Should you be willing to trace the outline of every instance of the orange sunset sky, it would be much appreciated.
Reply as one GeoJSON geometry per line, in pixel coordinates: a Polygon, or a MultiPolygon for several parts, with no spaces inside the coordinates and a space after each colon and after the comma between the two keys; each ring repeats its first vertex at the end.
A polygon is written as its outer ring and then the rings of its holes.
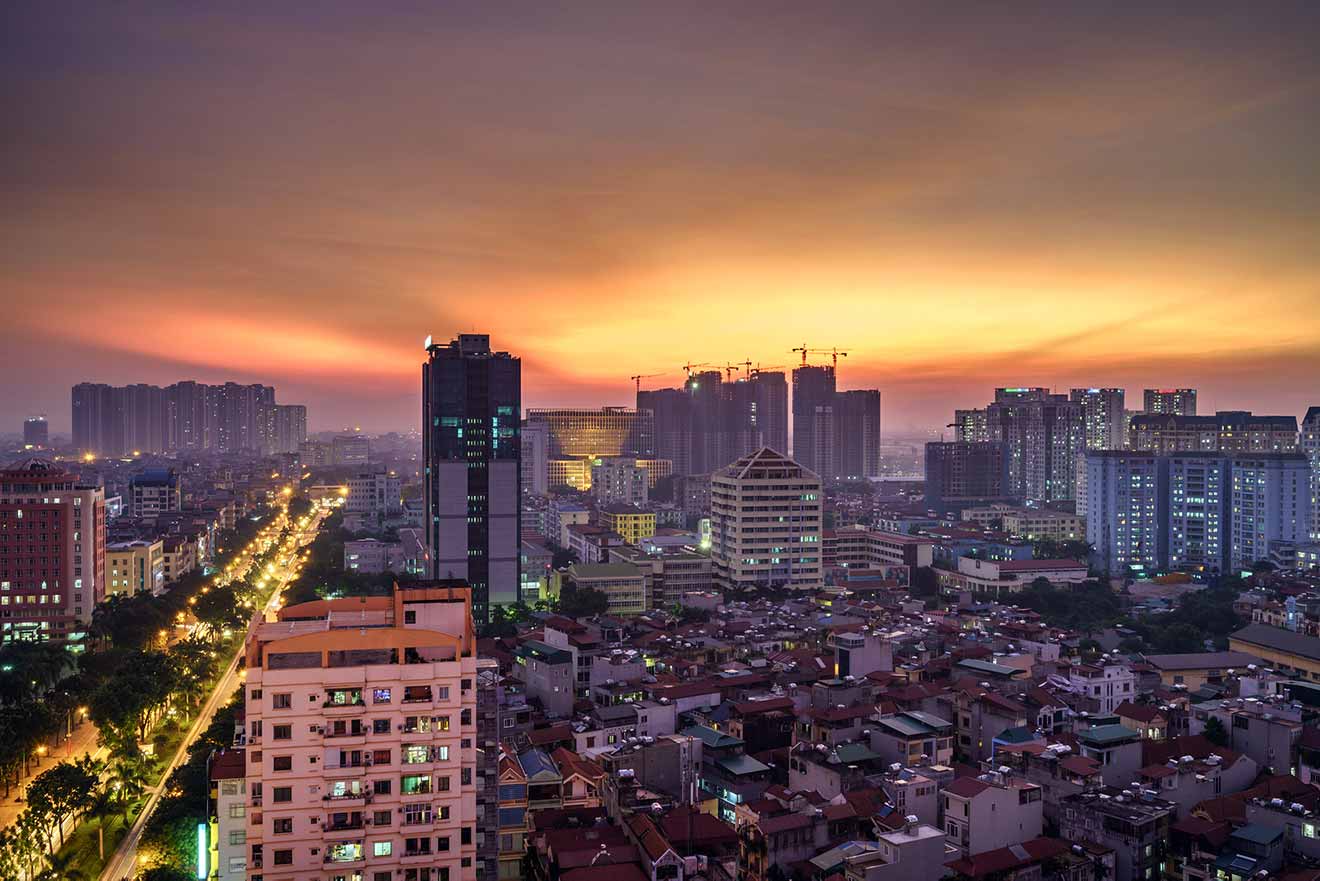
{"type": "Polygon", "coordinates": [[[311,428],[408,429],[417,423],[422,338],[478,330],[523,358],[525,406],[631,403],[630,374],[668,372],[647,384],[679,383],[686,361],[793,365],[793,345],[847,348],[839,385],[882,389],[886,433],[942,425],[956,406],[983,405],[995,385],[1126,385],[1135,407],[1143,385],[1197,385],[1203,406],[1297,414],[1320,400],[1320,12],[1317,3],[545,3],[75,4],[7,3],[0,26],[4,351],[0,432],[38,411],[67,433],[72,383],[235,379],[275,384],[281,401],[308,403],[311,428]]]}

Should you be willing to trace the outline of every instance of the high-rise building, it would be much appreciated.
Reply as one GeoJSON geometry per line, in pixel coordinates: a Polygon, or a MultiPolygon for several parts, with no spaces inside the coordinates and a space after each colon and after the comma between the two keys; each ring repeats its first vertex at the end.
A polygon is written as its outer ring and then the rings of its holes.
{"type": "Polygon", "coordinates": [[[520,359],[505,352],[492,352],[488,334],[464,334],[447,344],[427,344],[428,360],[423,366],[423,399],[424,519],[433,577],[465,579],[472,587],[474,613],[479,623],[487,623],[490,604],[509,604],[518,601],[520,552],[519,479],[521,444],[519,436],[521,400],[520,359]]]}
{"type": "Polygon", "coordinates": [[[1310,463],[1301,452],[1285,453],[1234,454],[1231,459],[1231,483],[1230,566],[1237,570],[1248,570],[1255,562],[1269,559],[1271,542],[1306,544],[1313,518],[1310,497],[1310,463]]]}
{"type": "Polygon", "coordinates": [[[1311,463],[1312,475],[1311,489],[1313,520],[1311,528],[1311,541],[1320,542],[1320,405],[1308,408],[1302,423],[1300,435],[1300,447],[1311,463]]]}
{"type": "Polygon", "coordinates": [[[1121,388],[1072,388],[1070,394],[1071,400],[1082,405],[1083,414],[1085,450],[1109,449],[1124,449],[1126,433],[1125,390],[1121,388]]]}
{"type": "Polygon", "coordinates": [[[1192,416],[1140,414],[1132,418],[1130,430],[1130,445],[1133,449],[1164,454],[1178,452],[1288,452],[1298,450],[1298,426],[1296,417],[1256,415],[1245,411],[1221,411],[1212,416],[1192,416]]]}
{"type": "Polygon", "coordinates": [[[1163,522],[1167,514],[1167,468],[1164,459],[1153,454],[1125,451],[1093,451],[1086,454],[1087,472],[1087,541],[1093,546],[1093,562],[1099,568],[1116,574],[1130,570],[1158,572],[1167,560],[1166,533],[1163,522]]]}
{"type": "Polygon", "coordinates": [[[962,508],[1012,500],[1008,488],[1008,467],[1006,447],[1002,442],[980,441],[953,441],[949,442],[928,442],[925,447],[925,477],[926,507],[941,513],[962,508]]]}
{"type": "Polygon", "coordinates": [[[435,582],[396,588],[392,596],[323,601],[287,607],[276,622],[259,622],[250,629],[246,644],[245,742],[248,752],[261,751],[261,760],[246,763],[247,809],[220,819],[219,838],[227,841],[233,831],[246,839],[249,875],[268,879],[422,877],[414,871],[423,865],[430,880],[475,881],[483,852],[478,843],[493,834],[479,815],[478,792],[487,797],[485,752],[495,748],[478,718],[478,678],[483,669],[476,657],[472,599],[462,582],[435,582]]]}
{"type": "Polygon", "coordinates": [[[275,391],[271,386],[230,383],[212,386],[185,380],[164,388],[146,384],[115,387],[103,384],[81,383],[72,388],[73,445],[77,450],[101,455],[116,456],[193,451],[260,454],[295,451],[306,433],[306,412],[304,406],[275,404],[275,391]]]}
{"type": "Polygon", "coordinates": [[[834,477],[843,480],[862,480],[880,477],[881,396],[879,390],[851,390],[837,393],[833,407],[835,424],[834,431],[836,448],[834,477]]]}
{"type": "Polygon", "coordinates": [[[23,441],[26,448],[42,449],[49,446],[49,432],[48,423],[45,416],[36,416],[25,419],[23,429],[23,441]]]}
{"type": "Polygon", "coordinates": [[[1139,451],[1093,451],[1086,455],[1088,474],[1087,540],[1095,547],[1095,565],[1115,573],[1133,569],[1150,573],[1169,569],[1211,575],[1247,569],[1255,562],[1269,558],[1272,543],[1304,544],[1312,514],[1309,486],[1310,468],[1305,456],[1299,452],[1243,454],[1207,452],[1181,452],[1162,455],[1139,451]]]}
{"type": "Polygon", "coordinates": [[[818,476],[780,453],[764,448],[714,473],[711,479],[711,551],[716,583],[725,590],[766,586],[813,590],[823,586],[822,547],[822,484],[818,476]]]}
{"type": "Polygon", "coordinates": [[[549,425],[545,422],[532,422],[524,421],[521,427],[520,442],[521,447],[520,460],[520,483],[522,491],[546,496],[549,489],[548,475],[549,425]]]}
{"type": "Polygon", "coordinates": [[[982,409],[963,409],[955,410],[954,421],[950,427],[954,427],[955,441],[976,442],[986,442],[990,440],[987,410],[982,409]]]}
{"type": "MultiPolygon", "coordinates": [[[[789,447],[788,434],[788,391],[785,373],[777,371],[761,371],[753,369],[747,382],[754,388],[752,403],[755,409],[754,417],[755,427],[760,436],[759,446],[765,446],[787,455],[789,447]]],[[[739,457],[754,450],[744,449],[738,452],[739,457]]]]}
{"type": "Polygon", "coordinates": [[[1009,494],[1018,499],[1045,501],[1071,501],[1075,499],[1077,479],[1077,456],[1084,451],[1085,429],[1082,404],[1069,400],[1067,396],[1052,394],[1045,388],[997,388],[994,402],[986,407],[987,433],[989,440],[1006,444],[1009,467],[1009,494]]]}
{"type": "Polygon", "coordinates": [[[827,480],[831,472],[819,460],[819,454],[829,449],[829,445],[818,444],[816,436],[818,427],[827,424],[823,409],[832,407],[836,392],[835,367],[829,366],[805,365],[792,370],[793,393],[792,402],[793,426],[793,458],[802,467],[827,480]]]}
{"type": "Polygon", "coordinates": [[[669,388],[653,390],[642,390],[637,392],[637,412],[650,414],[652,425],[652,450],[638,450],[640,454],[672,461],[674,474],[684,475],[696,473],[691,467],[692,430],[691,425],[691,402],[688,394],[684,389],[669,388]]]}
{"type": "Polygon", "coordinates": [[[32,459],[0,472],[0,606],[5,607],[0,622],[1,642],[58,640],[75,641],[84,638],[95,606],[105,595],[106,516],[104,491],[99,487],[81,484],[75,475],[48,461],[32,459]]]}
{"type": "Polygon", "coordinates": [[[1147,414],[1193,416],[1197,415],[1197,390],[1188,388],[1178,389],[1145,389],[1143,396],[1143,411],[1147,414]]]}
{"type": "Polygon", "coordinates": [[[297,453],[302,443],[306,441],[307,429],[307,413],[305,405],[276,405],[274,412],[274,425],[273,438],[269,448],[270,453],[297,453]]]}
{"type": "Polygon", "coordinates": [[[691,460],[689,465],[695,473],[706,473],[729,463],[730,438],[727,431],[728,427],[724,416],[725,408],[725,395],[721,371],[715,370],[695,373],[689,376],[684,387],[690,399],[691,460]]]}
{"type": "Polygon", "coordinates": [[[403,511],[402,492],[402,482],[399,476],[383,469],[358,473],[347,480],[348,493],[344,500],[344,508],[345,512],[375,517],[399,513],[403,511]]]}

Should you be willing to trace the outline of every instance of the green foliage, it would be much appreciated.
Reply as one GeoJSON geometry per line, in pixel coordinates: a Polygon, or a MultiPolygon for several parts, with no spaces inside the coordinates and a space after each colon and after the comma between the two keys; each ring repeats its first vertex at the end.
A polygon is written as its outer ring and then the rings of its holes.
{"type": "Polygon", "coordinates": [[[558,609],[560,613],[573,618],[589,617],[594,615],[605,614],[609,607],[609,600],[606,594],[593,588],[580,588],[570,582],[566,582],[560,597],[558,609]]]}
{"type": "MultiPolygon", "coordinates": [[[[174,865],[159,865],[147,869],[137,874],[136,881],[191,881],[193,875],[187,871],[174,865]]],[[[195,854],[191,858],[195,859],[195,854]]]]}
{"type": "Polygon", "coordinates": [[[1087,562],[1093,549],[1092,545],[1083,540],[1058,540],[1047,538],[1041,538],[1033,541],[1033,559],[1069,559],[1081,562],[1087,562]]]}
{"type": "Polygon", "coordinates": [[[92,803],[102,768],[99,763],[87,758],[74,762],[61,762],[34,778],[27,788],[28,810],[48,823],[59,827],[60,840],[63,844],[63,832],[62,821],[71,814],[86,808],[92,803]]]}
{"type": "Polygon", "coordinates": [[[157,651],[133,652],[90,697],[88,702],[91,718],[120,750],[128,741],[145,739],[150,715],[164,705],[173,691],[183,683],[175,662],[168,654],[157,651]]]}
{"type": "Polygon", "coordinates": [[[924,566],[912,569],[912,576],[911,595],[915,597],[930,597],[938,595],[938,575],[932,567],[924,566]]]}
{"type": "Polygon", "coordinates": [[[1144,618],[1130,624],[1153,653],[1178,653],[1204,651],[1204,640],[1210,639],[1217,648],[1226,648],[1228,635],[1243,625],[1242,619],[1234,612],[1232,607],[1243,586],[1239,578],[1222,580],[1218,586],[1185,594],[1173,611],[1144,618]]]}
{"type": "Polygon", "coordinates": [[[1070,587],[1058,588],[1041,578],[1013,598],[1015,603],[1037,612],[1048,625],[1090,632],[1108,626],[1121,616],[1120,598],[1105,583],[1092,580],[1070,587]]]}
{"type": "Polygon", "coordinates": [[[1217,717],[1211,716],[1207,721],[1202,733],[1209,741],[1217,746],[1227,746],[1229,739],[1228,732],[1223,724],[1217,717]]]}

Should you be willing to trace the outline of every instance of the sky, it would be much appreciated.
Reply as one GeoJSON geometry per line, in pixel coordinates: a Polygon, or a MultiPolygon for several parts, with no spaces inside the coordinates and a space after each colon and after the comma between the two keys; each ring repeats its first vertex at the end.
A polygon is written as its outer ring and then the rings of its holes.
{"type": "Polygon", "coordinates": [[[406,429],[417,426],[423,339],[479,331],[523,359],[524,406],[630,404],[635,373],[650,387],[679,384],[686,363],[794,365],[793,347],[841,348],[840,387],[882,389],[885,434],[944,425],[955,407],[984,405],[995,386],[1126,386],[1136,407],[1142,386],[1198,386],[1203,407],[1301,415],[1320,393],[1320,4],[1027,2],[799,3],[98,3],[18,0],[0,7],[0,367],[0,433],[38,411],[67,432],[71,384],[235,380],[275,384],[279,401],[308,404],[310,428],[406,429]]]}

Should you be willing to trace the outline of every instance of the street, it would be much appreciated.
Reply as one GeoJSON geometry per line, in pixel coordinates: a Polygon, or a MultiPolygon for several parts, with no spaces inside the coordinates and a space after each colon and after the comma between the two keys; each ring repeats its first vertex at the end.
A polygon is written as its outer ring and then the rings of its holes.
{"type": "MultiPolygon", "coordinates": [[[[168,765],[160,784],[148,790],[148,798],[142,810],[115,852],[108,860],[100,876],[101,881],[124,881],[132,878],[137,862],[137,850],[146,824],[160,799],[165,783],[176,768],[186,760],[188,748],[209,725],[217,709],[225,704],[242,684],[237,668],[243,651],[241,645],[168,765]]],[[[297,573],[300,561],[295,554],[287,567],[277,559],[278,584],[259,616],[263,619],[279,608],[286,585],[297,573]]],[[[293,535],[295,550],[301,550],[314,538],[325,515],[325,510],[316,513],[308,528],[293,535]]]]}

